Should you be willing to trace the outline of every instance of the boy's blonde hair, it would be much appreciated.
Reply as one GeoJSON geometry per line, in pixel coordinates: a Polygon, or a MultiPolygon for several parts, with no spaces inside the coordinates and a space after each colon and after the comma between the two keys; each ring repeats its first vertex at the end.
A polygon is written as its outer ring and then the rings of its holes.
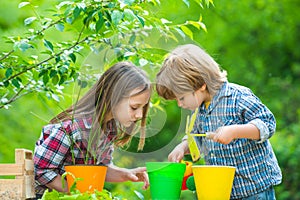
{"type": "Polygon", "coordinates": [[[203,86],[206,83],[208,92],[213,96],[225,81],[227,81],[227,75],[226,71],[222,71],[217,63],[211,56],[198,46],[191,44],[186,44],[178,47],[171,52],[164,61],[163,65],[160,71],[156,77],[156,89],[159,95],[166,99],[176,99],[177,96],[190,92],[194,92],[203,86]]]}

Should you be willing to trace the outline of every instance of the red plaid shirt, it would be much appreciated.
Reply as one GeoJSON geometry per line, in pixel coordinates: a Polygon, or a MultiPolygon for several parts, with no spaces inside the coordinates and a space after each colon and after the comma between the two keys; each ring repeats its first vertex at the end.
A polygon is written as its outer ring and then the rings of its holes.
{"type": "MultiPolygon", "coordinates": [[[[74,164],[72,157],[73,156],[76,164],[95,164],[95,159],[89,155],[87,159],[86,157],[88,140],[83,138],[83,134],[89,134],[92,127],[92,118],[88,119],[77,119],[65,121],[58,124],[50,124],[44,127],[40,137],[36,144],[34,156],[34,162],[36,186],[37,193],[42,194],[46,188],[45,184],[51,182],[58,174],[62,175],[65,171],[63,166],[67,165],[74,164]]],[[[97,164],[101,163],[107,165],[112,163],[113,144],[113,140],[116,136],[116,131],[112,130],[112,124],[108,123],[108,130],[106,134],[101,134],[97,149],[97,158],[96,162],[97,164]]]]}

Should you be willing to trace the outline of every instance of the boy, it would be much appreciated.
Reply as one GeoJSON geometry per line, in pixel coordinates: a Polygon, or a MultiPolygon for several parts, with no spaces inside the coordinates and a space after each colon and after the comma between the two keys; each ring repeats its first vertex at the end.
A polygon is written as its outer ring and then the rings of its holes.
{"type": "MultiPolygon", "coordinates": [[[[170,53],[165,60],[161,69],[157,76],[156,88],[159,95],[168,100],[174,99],[178,101],[178,106],[185,109],[194,110],[199,107],[199,110],[192,133],[216,132],[212,139],[201,137],[195,137],[201,152],[204,153],[204,158],[207,165],[224,165],[236,167],[236,171],[231,195],[231,199],[241,199],[245,200],[260,199],[275,199],[275,194],[273,186],[280,184],[282,178],[281,171],[271,145],[268,139],[275,133],[276,122],[272,112],[247,88],[227,81],[227,75],[225,71],[220,70],[219,66],[212,57],[199,47],[193,44],[189,44],[178,47],[170,53]]],[[[184,154],[189,153],[187,140],[183,138],[182,142],[174,148],[168,157],[169,161],[178,162],[183,158],[184,154]]]]}

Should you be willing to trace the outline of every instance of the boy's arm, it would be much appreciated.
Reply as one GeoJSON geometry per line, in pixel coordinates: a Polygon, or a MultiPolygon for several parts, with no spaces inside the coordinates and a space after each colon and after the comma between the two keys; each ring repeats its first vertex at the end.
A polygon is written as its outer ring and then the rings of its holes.
{"type": "MultiPolygon", "coordinates": [[[[232,130],[234,131],[245,136],[246,137],[240,136],[236,136],[234,137],[243,138],[255,139],[258,142],[262,142],[270,138],[274,134],[276,127],[276,122],[275,118],[273,114],[257,97],[252,94],[253,95],[244,95],[239,98],[237,109],[238,113],[240,113],[240,117],[244,120],[244,124],[247,125],[246,127],[241,130],[239,127],[236,127],[232,130]],[[247,132],[251,126],[252,125],[259,130],[249,135],[247,132]],[[258,133],[260,138],[256,138],[256,137],[258,133]],[[244,133],[242,132],[247,131],[244,133]]],[[[252,128],[251,130],[253,131],[256,129],[252,128]]]]}
{"type": "Polygon", "coordinates": [[[219,128],[216,132],[212,138],[215,142],[218,142],[224,144],[229,144],[232,140],[236,139],[245,138],[255,140],[259,140],[260,138],[260,132],[258,128],[254,125],[250,123],[246,124],[240,124],[224,126],[219,128]]]}

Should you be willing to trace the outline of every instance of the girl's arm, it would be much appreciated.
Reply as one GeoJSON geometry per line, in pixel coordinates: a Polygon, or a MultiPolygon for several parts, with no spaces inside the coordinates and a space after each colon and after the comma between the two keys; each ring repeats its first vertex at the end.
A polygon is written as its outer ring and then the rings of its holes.
{"type": "Polygon", "coordinates": [[[54,189],[60,192],[68,192],[68,186],[66,180],[65,183],[65,188],[62,187],[61,177],[62,176],[58,175],[53,179],[53,181],[45,185],[49,188],[54,189]]]}

